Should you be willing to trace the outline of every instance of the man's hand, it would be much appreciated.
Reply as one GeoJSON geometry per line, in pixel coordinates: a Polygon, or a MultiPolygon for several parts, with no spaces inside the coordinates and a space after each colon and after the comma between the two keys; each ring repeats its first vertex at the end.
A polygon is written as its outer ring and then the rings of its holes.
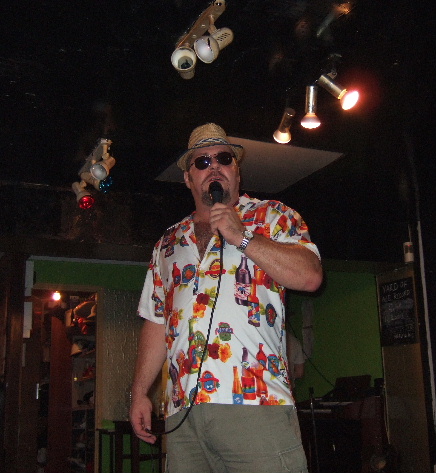
{"type": "Polygon", "coordinates": [[[210,223],[212,232],[216,234],[221,233],[226,242],[235,246],[239,246],[243,238],[242,232],[246,229],[242,223],[237,213],[234,208],[217,202],[210,210],[210,223]]]}
{"type": "Polygon", "coordinates": [[[151,422],[152,404],[149,398],[145,396],[138,396],[140,397],[133,396],[130,412],[130,421],[133,429],[138,438],[150,444],[154,444],[157,437],[149,432],[152,428],[151,422]]]}

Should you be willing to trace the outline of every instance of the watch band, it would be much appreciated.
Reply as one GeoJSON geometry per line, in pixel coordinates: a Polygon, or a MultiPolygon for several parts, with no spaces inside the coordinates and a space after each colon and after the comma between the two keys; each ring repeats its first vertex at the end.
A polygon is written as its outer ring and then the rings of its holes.
{"type": "Polygon", "coordinates": [[[239,246],[237,246],[237,249],[242,252],[244,252],[249,243],[254,236],[254,235],[251,231],[247,230],[246,230],[242,233],[243,235],[243,239],[239,246]]]}

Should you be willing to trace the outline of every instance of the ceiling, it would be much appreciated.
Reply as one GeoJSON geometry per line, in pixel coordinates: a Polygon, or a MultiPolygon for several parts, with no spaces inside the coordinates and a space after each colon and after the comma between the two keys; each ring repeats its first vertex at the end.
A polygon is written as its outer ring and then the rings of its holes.
{"type": "Polygon", "coordinates": [[[398,170],[398,140],[429,114],[431,88],[427,80],[435,60],[425,57],[427,33],[426,7],[407,0],[390,1],[358,0],[347,2],[350,12],[333,20],[317,37],[317,32],[337,4],[330,0],[227,0],[225,12],[216,21],[217,28],[230,27],[235,38],[211,65],[198,62],[193,79],[183,80],[171,65],[170,57],[180,37],[185,34],[211,2],[203,0],[128,0],[18,1],[2,3],[3,37],[0,48],[1,155],[0,182],[27,182],[68,189],[99,138],[104,136],[112,139],[111,154],[118,161],[111,172],[117,190],[166,192],[168,188],[155,179],[167,172],[174,179],[171,166],[185,146],[192,128],[211,120],[223,126],[229,135],[250,145],[245,166],[247,188],[282,196],[286,189],[292,193],[292,205],[314,217],[328,230],[322,216],[327,206],[334,206],[338,219],[346,219],[344,200],[361,216],[376,204],[384,220],[401,192],[401,176],[398,170]],[[341,111],[338,101],[322,88],[318,94],[318,114],[323,124],[316,130],[306,130],[298,124],[304,114],[305,87],[315,81],[322,72],[330,72],[332,65],[336,66],[338,83],[361,90],[361,102],[349,112],[341,111]],[[285,105],[295,109],[291,144],[273,145],[272,134],[279,124],[285,105]],[[317,205],[306,200],[311,193],[317,205]]]}
{"type": "Polygon", "coordinates": [[[192,128],[207,121],[214,121],[222,125],[230,135],[269,142],[287,103],[296,110],[293,145],[342,152],[350,151],[350,142],[346,135],[375,117],[389,97],[381,97],[387,81],[394,80],[400,93],[416,79],[413,66],[413,24],[415,12],[410,2],[377,2],[366,0],[349,2],[350,13],[334,20],[318,39],[315,34],[335,4],[330,0],[228,0],[225,12],[216,21],[216,27],[228,27],[234,32],[234,40],[211,65],[198,61],[194,78],[186,81],[172,68],[170,58],[179,37],[185,33],[211,2],[194,0],[60,1],[18,1],[2,6],[4,40],[1,45],[2,161],[2,178],[34,181],[60,185],[68,184],[75,179],[82,162],[105,132],[113,142],[111,154],[119,161],[112,173],[121,185],[141,187],[141,183],[154,177],[173,162],[185,145],[192,128]],[[358,110],[345,113],[340,111],[338,102],[323,89],[318,93],[318,113],[323,123],[318,131],[303,130],[299,122],[304,113],[305,86],[314,82],[322,71],[329,70],[331,55],[336,55],[337,79],[341,84],[361,86],[362,102],[358,110]]]}

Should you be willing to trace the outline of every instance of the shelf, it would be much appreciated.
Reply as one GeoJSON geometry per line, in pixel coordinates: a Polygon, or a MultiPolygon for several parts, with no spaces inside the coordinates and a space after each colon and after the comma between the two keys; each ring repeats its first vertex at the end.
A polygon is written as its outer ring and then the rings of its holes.
{"type": "MultiPolygon", "coordinates": [[[[82,352],[72,355],[72,378],[71,382],[72,396],[72,414],[73,416],[71,428],[72,435],[71,454],[71,458],[75,458],[80,461],[82,472],[83,470],[83,465],[90,465],[94,459],[95,414],[95,408],[94,403],[88,402],[94,399],[96,376],[96,364],[95,335],[87,335],[74,337],[78,340],[82,339],[87,341],[88,345],[84,344],[82,352]],[[80,448],[76,446],[80,443],[80,448]]],[[[73,471],[77,471],[78,465],[72,465],[73,471]]]]}

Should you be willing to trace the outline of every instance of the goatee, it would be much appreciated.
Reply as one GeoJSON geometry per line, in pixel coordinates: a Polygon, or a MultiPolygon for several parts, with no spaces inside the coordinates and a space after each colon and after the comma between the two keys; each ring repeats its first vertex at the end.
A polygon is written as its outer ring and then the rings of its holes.
{"type": "MultiPolygon", "coordinates": [[[[211,196],[208,191],[204,191],[202,194],[202,203],[208,206],[212,208],[213,204],[211,196]]],[[[230,201],[230,194],[228,190],[224,190],[223,192],[223,196],[222,203],[227,205],[230,201]]]]}

